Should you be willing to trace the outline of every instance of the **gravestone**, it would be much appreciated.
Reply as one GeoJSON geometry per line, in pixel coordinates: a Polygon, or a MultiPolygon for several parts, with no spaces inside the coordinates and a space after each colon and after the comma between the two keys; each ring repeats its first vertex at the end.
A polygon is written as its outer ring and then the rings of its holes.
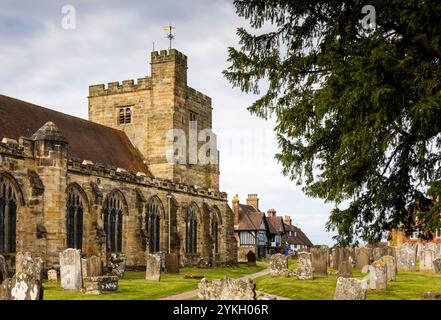
{"type": "Polygon", "coordinates": [[[323,275],[327,276],[328,274],[328,269],[327,271],[328,263],[328,247],[326,246],[318,246],[320,247],[315,247],[311,248],[311,259],[314,275],[323,275]]]}
{"type": "Polygon", "coordinates": [[[250,250],[247,254],[247,259],[248,265],[256,265],[256,256],[254,252],[250,250]]]}
{"type": "Polygon", "coordinates": [[[199,291],[198,293],[198,297],[203,300],[256,300],[256,293],[255,284],[249,279],[245,280],[237,279],[233,279],[226,277],[219,280],[210,281],[206,278],[202,279],[198,286],[199,291]]]}
{"type": "Polygon", "coordinates": [[[25,273],[29,275],[36,280],[41,282],[43,277],[43,264],[44,266],[43,260],[39,257],[35,257],[29,252],[17,252],[15,259],[15,273],[25,273]]]}
{"type": "Polygon", "coordinates": [[[439,274],[440,272],[441,274],[441,258],[438,258],[433,261],[434,272],[439,274]]]}
{"type": "Polygon", "coordinates": [[[146,269],[146,278],[144,279],[151,281],[160,281],[161,276],[161,272],[162,260],[160,255],[152,254],[147,254],[146,269]]]}
{"type": "Polygon", "coordinates": [[[86,268],[87,276],[90,277],[98,277],[103,276],[103,266],[101,258],[97,256],[92,256],[86,259],[86,268]]]}
{"type": "Polygon", "coordinates": [[[332,250],[331,261],[332,267],[334,270],[338,270],[339,260],[339,253],[338,249],[340,248],[335,248],[332,250]]]}
{"type": "Polygon", "coordinates": [[[426,248],[425,247],[422,251],[421,256],[419,267],[419,270],[422,271],[434,271],[433,262],[434,259],[435,261],[435,253],[433,250],[426,248]]]}
{"type": "Polygon", "coordinates": [[[48,283],[54,285],[56,285],[58,282],[57,271],[54,269],[50,269],[52,270],[48,270],[47,275],[48,273],[48,283]]]}
{"type": "Polygon", "coordinates": [[[335,289],[334,300],[366,300],[367,285],[366,281],[353,278],[349,278],[339,277],[337,280],[336,291],[335,289]]]}
{"type": "Polygon", "coordinates": [[[82,277],[83,279],[88,276],[87,271],[87,260],[83,258],[81,259],[81,263],[82,277]]]}
{"type": "Polygon", "coordinates": [[[34,278],[29,274],[21,272],[15,274],[11,280],[10,295],[11,300],[43,300],[43,289],[40,281],[34,278]]]}
{"type": "Polygon", "coordinates": [[[271,256],[269,260],[270,268],[270,274],[273,276],[277,276],[288,277],[291,275],[291,271],[288,268],[288,259],[287,257],[283,255],[278,253],[271,256]]]}
{"type": "Polygon", "coordinates": [[[368,279],[369,288],[375,290],[386,290],[387,286],[387,269],[386,265],[382,259],[379,260],[375,261],[374,261],[372,265],[366,266],[362,269],[362,272],[365,273],[369,272],[369,281],[368,279]]]}
{"type": "Polygon", "coordinates": [[[373,261],[375,261],[380,260],[383,256],[387,255],[387,249],[383,247],[374,247],[372,251],[373,261]]]}
{"type": "Polygon", "coordinates": [[[408,244],[409,243],[405,243],[398,247],[398,248],[396,252],[397,258],[397,270],[400,271],[416,271],[416,246],[408,244]]]}
{"type": "Polygon", "coordinates": [[[125,254],[117,253],[112,253],[109,258],[108,263],[108,267],[111,274],[120,277],[118,278],[122,278],[124,275],[126,267],[127,258],[125,254]]]}
{"type": "Polygon", "coordinates": [[[311,253],[305,252],[300,252],[299,254],[299,258],[297,266],[296,273],[297,279],[302,280],[312,280],[313,278],[313,268],[311,258],[311,253]]]}
{"type": "Polygon", "coordinates": [[[9,277],[8,272],[8,270],[6,260],[1,254],[0,257],[0,283],[1,283],[6,279],[9,277]]]}
{"type": "Polygon", "coordinates": [[[359,247],[361,248],[357,248],[356,253],[356,268],[360,270],[366,265],[369,265],[371,262],[371,257],[372,253],[370,252],[373,251],[369,248],[363,247],[359,247]]]}
{"type": "Polygon", "coordinates": [[[11,300],[11,279],[7,278],[1,282],[0,285],[0,301],[5,300],[11,300]]]}
{"type": "Polygon", "coordinates": [[[80,251],[75,249],[69,248],[59,254],[60,264],[60,275],[61,287],[65,290],[80,290],[82,287],[82,269],[80,251]]]}
{"type": "Polygon", "coordinates": [[[389,255],[385,255],[387,256],[383,256],[382,259],[386,266],[387,280],[388,281],[396,281],[396,271],[397,273],[396,261],[394,257],[389,255]]]}
{"type": "Polygon", "coordinates": [[[179,264],[178,255],[175,253],[165,254],[165,271],[170,274],[178,274],[179,272],[179,264]]]}
{"type": "Polygon", "coordinates": [[[338,248],[338,275],[341,277],[351,278],[352,276],[352,265],[350,260],[351,256],[351,252],[349,248],[338,248]]]}
{"type": "Polygon", "coordinates": [[[118,289],[118,284],[119,278],[116,276],[96,276],[94,277],[87,277],[83,280],[85,280],[85,293],[88,294],[93,294],[98,295],[102,293],[103,292],[116,292],[118,289]]]}

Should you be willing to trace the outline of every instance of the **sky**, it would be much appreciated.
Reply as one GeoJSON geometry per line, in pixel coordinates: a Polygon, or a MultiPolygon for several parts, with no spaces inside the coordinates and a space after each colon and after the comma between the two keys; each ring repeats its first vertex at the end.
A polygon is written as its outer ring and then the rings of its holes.
{"type": "Polygon", "coordinates": [[[273,157],[279,150],[273,129],[275,125],[274,119],[264,120],[250,114],[247,109],[258,96],[248,95],[235,88],[221,74],[228,66],[228,46],[238,47],[238,37],[236,31],[238,27],[250,28],[246,20],[237,16],[232,1],[218,0],[153,1],[147,0],[107,1],[73,0],[66,1],[50,0],[1,0],[0,7],[0,94],[24,100],[75,116],[87,119],[88,115],[87,98],[89,85],[140,78],[150,74],[150,55],[154,42],[155,50],[168,49],[169,44],[163,27],[170,23],[176,27],[173,47],[187,55],[188,59],[188,85],[211,97],[213,105],[213,131],[217,134],[220,153],[220,189],[228,193],[229,204],[236,193],[244,204],[248,194],[258,194],[262,212],[274,207],[278,215],[291,215],[293,222],[305,232],[314,244],[333,244],[332,233],[325,232],[325,224],[333,205],[318,199],[308,198],[296,184],[281,174],[282,167],[273,157]],[[71,14],[75,8],[75,20],[68,20],[71,14]]]}

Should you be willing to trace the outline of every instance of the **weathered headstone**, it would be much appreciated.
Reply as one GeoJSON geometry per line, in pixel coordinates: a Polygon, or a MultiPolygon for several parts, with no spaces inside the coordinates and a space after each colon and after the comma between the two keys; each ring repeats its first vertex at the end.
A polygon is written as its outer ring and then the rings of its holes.
{"type": "Polygon", "coordinates": [[[103,292],[114,292],[118,290],[118,284],[119,278],[116,276],[97,276],[95,277],[87,277],[83,280],[85,280],[85,293],[88,294],[94,294],[98,295],[102,293],[103,292]]]}
{"type": "Polygon", "coordinates": [[[389,255],[385,255],[387,256],[383,256],[382,259],[386,266],[387,280],[388,281],[396,281],[396,274],[397,272],[396,261],[394,257],[389,255]]]}
{"type": "Polygon", "coordinates": [[[7,278],[0,283],[0,300],[11,300],[11,279],[7,278]]]}
{"type": "Polygon", "coordinates": [[[383,247],[375,247],[374,249],[373,247],[372,253],[373,257],[373,261],[375,261],[380,260],[383,256],[387,255],[387,249],[383,247]]]}
{"type": "Polygon", "coordinates": [[[8,272],[8,270],[6,260],[1,254],[0,257],[0,283],[1,283],[6,279],[9,277],[8,272]]]}
{"type": "Polygon", "coordinates": [[[83,258],[81,259],[81,263],[82,277],[83,279],[88,276],[87,269],[87,260],[83,258]]]}
{"type": "Polygon", "coordinates": [[[386,265],[382,259],[379,260],[375,261],[374,261],[372,265],[366,266],[363,268],[362,272],[364,273],[369,272],[369,288],[375,290],[385,290],[387,287],[387,269],[386,265]]]}
{"type": "Polygon", "coordinates": [[[15,259],[15,263],[16,273],[25,273],[29,275],[33,278],[41,282],[43,277],[43,264],[44,266],[43,260],[39,257],[35,257],[29,252],[17,252],[15,259]]]}
{"type": "Polygon", "coordinates": [[[281,254],[275,254],[270,257],[269,261],[270,267],[270,274],[273,276],[279,276],[288,277],[291,275],[291,271],[288,268],[288,258],[285,256],[281,254]]]}
{"type": "Polygon", "coordinates": [[[349,278],[339,277],[337,280],[336,291],[335,289],[334,300],[366,300],[367,285],[366,281],[353,278],[349,278]]]}
{"type": "Polygon", "coordinates": [[[309,280],[313,279],[313,268],[311,258],[311,253],[304,252],[300,252],[302,253],[299,253],[299,260],[297,265],[296,274],[297,278],[300,280],[309,280]]]}
{"type": "Polygon", "coordinates": [[[42,300],[43,296],[43,289],[39,280],[35,279],[29,274],[21,272],[15,274],[11,281],[11,288],[10,294],[11,300],[42,300]]]}
{"type": "Polygon", "coordinates": [[[57,271],[55,269],[51,269],[47,271],[48,277],[48,283],[54,285],[56,285],[58,282],[57,271]]]}
{"type": "Polygon", "coordinates": [[[356,268],[360,270],[366,265],[369,265],[371,262],[371,257],[372,253],[370,252],[373,251],[369,248],[363,247],[359,247],[361,248],[357,248],[356,253],[356,268]]]}
{"type": "Polygon", "coordinates": [[[255,265],[256,263],[256,256],[254,252],[250,250],[247,254],[247,261],[249,265],[255,265]]]}
{"type": "Polygon", "coordinates": [[[126,267],[126,264],[127,258],[125,254],[116,253],[112,253],[109,258],[108,262],[108,266],[111,274],[120,277],[118,278],[122,278],[124,275],[126,267]]]}
{"type": "Polygon", "coordinates": [[[332,267],[334,270],[338,270],[339,260],[339,248],[334,248],[332,251],[331,259],[331,263],[332,267]]]}
{"type": "Polygon", "coordinates": [[[75,249],[70,248],[60,253],[60,273],[61,285],[63,289],[68,290],[80,290],[82,287],[82,269],[80,251],[75,249]]]}
{"type": "Polygon", "coordinates": [[[435,260],[435,253],[433,250],[426,248],[424,248],[421,254],[421,257],[419,267],[420,271],[434,271],[433,260],[435,260]]]}
{"type": "Polygon", "coordinates": [[[165,271],[170,274],[178,274],[179,272],[179,264],[178,255],[175,253],[169,253],[171,254],[166,254],[165,259],[165,271]]]}
{"type": "Polygon", "coordinates": [[[350,259],[351,253],[349,249],[350,248],[338,248],[338,275],[341,277],[351,278],[352,276],[352,265],[350,259]]]}
{"type": "Polygon", "coordinates": [[[103,267],[101,258],[97,256],[92,256],[86,259],[86,266],[87,276],[90,277],[99,277],[103,276],[103,267]]]}
{"type": "Polygon", "coordinates": [[[396,252],[397,258],[397,270],[400,271],[416,271],[416,246],[406,243],[405,243],[398,247],[398,248],[396,252]]]}
{"type": "Polygon", "coordinates": [[[210,281],[206,278],[202,279],[198,286],[199,291],[198,293],[198,297],[203,300],[256,300],[256,295],[255,284],[249,279],[247,280],[233,279],[226,277],[219,280],[210,281]]]}
{"type": "Polygon", "coordinates": [[[314,275],[323,275],[327,276],[328,274],[328,269],[327,271],[328,263],[328,257],[329,255],[327,246],[322,246],[318,247],[315,247],[311,248],[311,259],[314,275]]]}
{"type": "Polygon", "coordinates": [[[162,260],[160,255],[152,254],[147,254],[146,271],[146,278],[144,279],[151,281],[160,281],[161,275],[161,268],[162,260]]]}
{"type": "Polygon", "coordinates": [[[435,273],[441,273],[441,258],[438,258],[433,261],[433,265],[435,273]]]}

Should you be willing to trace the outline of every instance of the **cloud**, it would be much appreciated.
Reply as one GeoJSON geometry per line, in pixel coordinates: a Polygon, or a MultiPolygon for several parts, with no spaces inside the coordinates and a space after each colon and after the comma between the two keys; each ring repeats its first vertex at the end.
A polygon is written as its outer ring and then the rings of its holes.
{"type": "Polygon", "coordinates": [[[319,200],[306,197],[298,186],[281,174],[281,167],[274,158],[277,146],[273,131],[274,120],[266,121],[252,116],[246,109],[256,97],[252,95],[246,95],[232,88],[221,72],[228,67],[227,47],[237,45],[236,29],[240,26],[246,26],[246,21],[236,16],[232,1],[205,1],[201,0],[181,1],[164,0],[160,1],[119,1],[115,0],[99,1],[74,0],[69,2],[56,0],[23,1],[3,0],[0,4],[0,39],[3,47],[0,52],[1,80],[0,93],[28,101],[87,119],[87,98],[89,85],[142,77],[150,73],[150,53],[154,41],[156,50],[168,48],[168,41],[161,27],[170,22],[176,26],[174,46],[188,56],[189,72],[188,77],[189,85],[213,98],[213,127],[218,136],[220,151],[221,189],[227,192],[231,198],[236,192],[244,202],[247,193],[259,193],[262,209],[274,208],[281,214],[291,214],[294,220],[310,237],[314,243],[330,243],[331,235],[323,231],[330,207],[319,200]],[[61,8],[68,3],[76,8],[76,30],[64,30],[61,25],[62,17],[61,8]]]}

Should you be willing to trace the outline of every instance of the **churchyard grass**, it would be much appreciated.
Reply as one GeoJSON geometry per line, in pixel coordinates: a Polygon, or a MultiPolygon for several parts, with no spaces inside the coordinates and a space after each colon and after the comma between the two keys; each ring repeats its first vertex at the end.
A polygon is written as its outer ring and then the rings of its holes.
{"type": "MultiPolygon", "coordinates": [[[[267,293],[285,297],[297,300],[326,300],[333,299],[337,278],[335,271],[330,269],[332,274],[328,276],[315,276],[313,280],[299,280],[295,278],[277,278],[267,275],[253,280],[257,285],[257,289],[267,293]]],[[[421,299],[423,292],[430,291],[441,292],[441,275],[427,272],[398,272],[396,282],[388,282],[387,290],[383,291],[375,290],[368,290],[367,296],[367,300],[398,300],[421,299]]],[[[363,274],[358,270],[353,270],[354,277],[361,279],[367,274],[363,274]]],[[[297,260],[289,260],[289,268],[295,270],[297,260]]]]}
{"type": "Polygon", "coordinates": [[[268,267],[267,263],[258,261],[256,266],[248,266],[245,262],[233,267],[204,269],[194,268],[184,268],[180,270],[180,274],[175,275],[171,274],[162,274],[160,282],[145,281],[145,272],[126,272],[123,278],[119,282],[119,291],[115,293],[107,293],[100,295],[92,295],[76,292],[64,291],[59,284],[56,286],[44,283],[44,299],[47,300],[153,300],[188,291],[197,289],[200,279],[185,279],[184,275],[204,276],[211,280],[223,278],[225,276],[233,278],[237,278],[258,272],[268,267]]]}

